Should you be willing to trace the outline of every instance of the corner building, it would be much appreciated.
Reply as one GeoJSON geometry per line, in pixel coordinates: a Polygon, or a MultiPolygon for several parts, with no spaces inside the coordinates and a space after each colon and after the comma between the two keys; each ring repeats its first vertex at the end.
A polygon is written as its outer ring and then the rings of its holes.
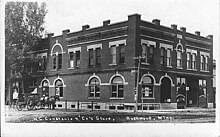
{"type": "MultiPolygon", "coordinates": [[[[99,109],[122,110],[133,110],[136,102],[135,97],[136,92],[138,92],[138,109],[161,109],[178,108],[179,102],[186,107],[213,107],[214,97],[212,82],[213,69],[213,36],[202,37],[198,31],[193,34],[186,32],[186,28],[182,27],[178,30],[176,25],[171,25],[171,27],[167,27],[160,24],[160,20],[155,19],[151,22],[141,20],[141,14],[128,15],[128,20],[111,24],[109,20],[104,21],[102,26],[93,28],[88,25],[82,26],[82,30],[75,32],[71,32],[65,29],[62,34],[54,37],[51,33],[47,38],[49,45],[48,49],[37,53],[38,57],[46,56],[44,65],[46,65],[44,73],[37,72],[34,76],[38,93],[43,94],[47,93],[51,96],[57,94],[62,100],[56,103],[58,108],[64,108],[67,104],[67,108],[71,108],[76,109],[78,105],[80,109],[99,109]],[[139,61],[134,59],[134,57],[144,57],[140,60],[139,79],[138,76],[138,69],[139,61]],[[139,80],[139,87],[136,91],[137,81],[137,77],[139,80]]],[[[43,64],[39,62],[38,66],[43,64]]]]}

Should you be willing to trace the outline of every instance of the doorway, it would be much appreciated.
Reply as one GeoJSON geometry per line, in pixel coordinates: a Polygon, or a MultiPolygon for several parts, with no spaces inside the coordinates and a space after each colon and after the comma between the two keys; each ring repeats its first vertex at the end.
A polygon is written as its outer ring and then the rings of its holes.
{"type": "Polygon", "coordinates": [[[160,96],[161,99],[161,103],[171,103],[171,80],[169,78],[165,77],[161,80],[161,87],[160,85],[161,89],[160,87],[161,97],[160,96]]]}

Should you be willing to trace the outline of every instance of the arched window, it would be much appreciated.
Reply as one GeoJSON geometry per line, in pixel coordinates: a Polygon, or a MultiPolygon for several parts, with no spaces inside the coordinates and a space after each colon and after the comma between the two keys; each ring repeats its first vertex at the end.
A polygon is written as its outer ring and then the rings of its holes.
{"type": "Polygon", "coordinates": [[[154,82],[153,78],[149,76],[146,76],[142,78],[142,97],[153,97],[154,95],[153,96],[154,90],[154,82]]]}
{"type": "Polygon", "coordinates": [[[98,79],[96,78],[92,78],[89,83],[89,97],[100,97],[100,83],[98,79]]]}
{"type": "Polygon", "coordinates": [[[51,54],[52,58],[52,70],[58,70],[62,69],[62,54],[63,50],[61,45],[56,43],[53,47],[52,50],[51,54]]]}
{"type": "Polygon", "coordinates": [[[61,80],[57,80],[55,83],[55,95],[57,95],[61,97],[63,97],[63,82],[61,80]]]}
{"type": "Polygon", "coordinates": [[[176,49],[177,55],[177,67],[183,68],[182,67],[182,56],[183,50],[182,45],[177,45],[176,49]]]}
{"type": "Polygon", "coordinates": [[[49,84],[47,80],[44,80],[42,83],[42,95],[49,96],[49,84]]]}
{"type": "Polygon", "coordinates": [[[116,76],[112,79],[111,83],[112,87],[112,97],[121,98],[123,98],[123,94],[124,86],[123,80],[120,76],[116,76]]]}

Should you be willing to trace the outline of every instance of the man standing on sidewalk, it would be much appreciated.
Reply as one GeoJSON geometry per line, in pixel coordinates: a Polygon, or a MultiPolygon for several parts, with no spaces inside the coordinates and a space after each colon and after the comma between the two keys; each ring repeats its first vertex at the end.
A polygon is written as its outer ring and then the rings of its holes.
{"type": "Polygon", "coordinates": [[[17,89],[14,89],[13,96],[13,104],[16,104],[16,102],[18,99],[18,93],[17,89]]]}

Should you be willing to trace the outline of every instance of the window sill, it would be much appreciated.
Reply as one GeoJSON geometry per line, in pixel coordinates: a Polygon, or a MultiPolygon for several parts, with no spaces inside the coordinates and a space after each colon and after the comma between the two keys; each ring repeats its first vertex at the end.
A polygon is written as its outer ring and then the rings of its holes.
{"type": "Polygon", "coordinates": [[[88,99],[94,99],[99,100],[101,98],[99,97],[88,97],[88,99]]]}
{"type": "Polygon", "coordinates": [[[142,63],[140,64],[147,65],[151,65],[148,63],[142,63]]]}
{"type": "Polygon", "coordinates": [[[51,71],[58,71],[56,69],[52,69],[51,71]]]}
{"type": "Polygon", "coordinates": [[[178,69],[184,69],[181,67],[175,67],[178,69]]]}
{"type": "Polygon", "coordinates": [[[204,70],[200,70],[200,72],[209,72],[211,71],[204,70]]]}
{"type": "Polygon", "coordinates": [[[39,70],[36,72],[44,72],[46,70],[39,70]]]}
{"type": "Polygon", "coordinates": [[[156,99],[153,97],[143,97],[140,99],[156,99]]]}
{"type": "Polygon", "coordinates": [[[118,64],[109,64],[109,66],[116,66],[118,64]]]}
{"type": "Polygon", "coordinates": [[[197,71],[197,69],[188,69],[186,70],[193,71],[197,71]]]}
{"type": "Polygon", "coordinates": [[[168,68],[172,68],[172,66],[165,66],[168,68]]]}
{"type": "Polygon", "coordinates": [[[122,99],[121,100],[125,98],[122,98],[112,97],[109,99],[120,99],[118,100],[122,99]]]}
{"type": "Polygon", "coordinates": [[[72,70],[76,68],[67,68],[72,70]]]}

